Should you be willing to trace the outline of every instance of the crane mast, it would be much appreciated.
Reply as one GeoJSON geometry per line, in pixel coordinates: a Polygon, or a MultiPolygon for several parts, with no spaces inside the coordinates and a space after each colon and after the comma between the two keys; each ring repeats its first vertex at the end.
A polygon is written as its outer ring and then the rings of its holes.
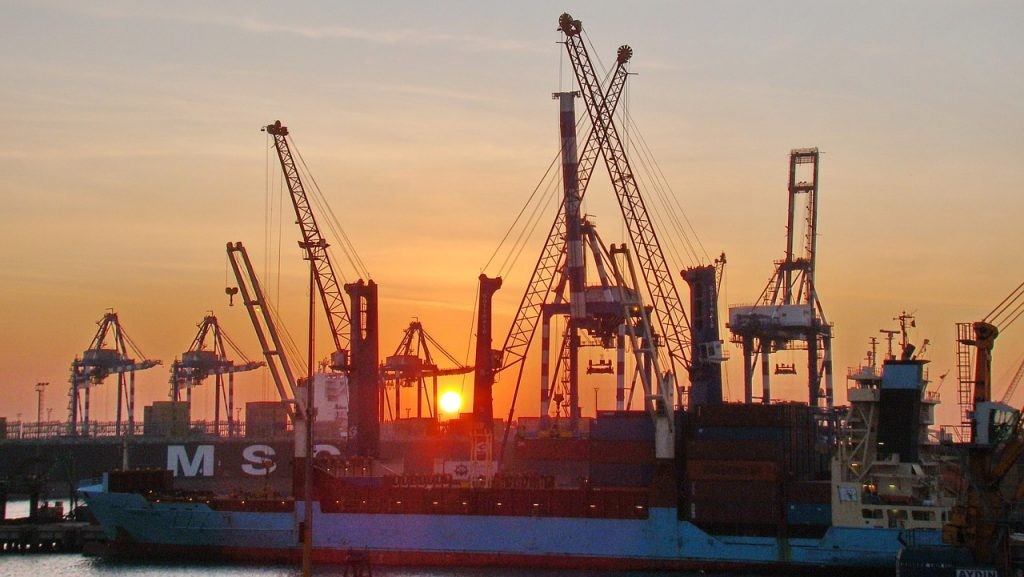
{"type": "MultiPolygon", "coordinates": [[[[555,279],[560,278],[566,262],[566,216],[564,210],[558,210],[536,265],[533,271],[502,349],[502,362],[495,366],[494,371],[499,372],[518,365],[517,390],[522,377],[524,362],[541,316],[543,305],[548,302],[555,285],[555,279]]],[[[596,130],[592,128],[579,155],[577,170],[577,185],[579,200],[583,199],[601,151],[596,130]]],[[[632,56],[632,51],[627,45],[618,49],[616,67],[605,94],[605,103],[613,112],[620,101],[628,74],[625,65],[632,56]]]]}
{"type": "Polygon", "coordinates": [[[668,352],[673,373],[678,374],[678,367],[691,368],[687,350],[689,346],[689,323],[670,270],[666,261],[614,122],[613,111],[602,92],[598,78],[581,36],[582,24],[566,13],[559,17],[559,26],[565,37],[565,46],[576,77],[624,218],[643,278],[652,298],[656,320],[661,329],[661,336],[668,352]]]}
{"type": "Polygon", "coordinates": [[[289,129],[278,121],[263,128],[273,138],[278,157],[283,171],[302,236],[300,247],[306,251],[306,259],[312,261],[315,271],[315,279],[326,314],[335,348],[331,356],[331,367],[339,371],[344,367],[349,343],[349,331],[350,319],[346,304],[345,294],[337,280],[327,249],[329,245],[321,233],[312,210],[288,142],[289,129]]]}

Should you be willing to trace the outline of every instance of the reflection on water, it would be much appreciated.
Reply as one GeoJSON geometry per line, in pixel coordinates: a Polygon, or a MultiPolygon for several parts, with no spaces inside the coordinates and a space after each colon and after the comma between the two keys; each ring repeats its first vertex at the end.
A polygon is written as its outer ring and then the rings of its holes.
{"type": "MultiPolygon", "coordinates": [[[[194,565],[114,562],[72,554],[42,555],[21,554],[17,555],[0,555],[0,577],[40,577],[47,576],[106,577],[118,576],[149,577],[300,577],[301,571],[298,567],[280,566],[251,566],[203,564],[194,565]]],[[[612,577],[644,577],[682,575],[688,574],[554,571],[537,571],[501,568],[479,569],[373,567],[373,577],[612,577]]],[[[314,574],[318,576],[344,576],[344,567],[335,566],[314,567],[314,574]]]]}

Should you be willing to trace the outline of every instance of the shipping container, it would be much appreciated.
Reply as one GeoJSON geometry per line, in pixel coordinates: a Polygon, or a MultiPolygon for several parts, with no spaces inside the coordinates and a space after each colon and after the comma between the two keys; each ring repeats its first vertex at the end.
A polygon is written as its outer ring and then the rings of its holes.
{"type": "Polygon", "coordinates": [[[595,440],[610,441],[640,441],[647,440],[654,441],[654,424],[650,416],[644,411],[599,411],[597,417],[590,426],[590,437],[595,440]]]}
{"type": "Polygon", "coordinates": [[[690,501],[690,519],[696,523],[723,523],[739,525],[745,524],[754,525],[768,525],[782,523],[782,512],[778,503],[773,501],[767,502],[720,502],[690,501]]]}
{"type": "Polygon", "coordinates": [[[692,439],[686,442],[685,454],[687,459],[698,460],[729,460],[782,462],[784,446],[781,442],[766,440],[745,440],[741,441],[727,440],[692,439]]]}
{"type": "Polygon", "coordinates": [[[831,503],[831,497],[832,485],[830,481],[789,481],[784,484],[783,489],[786,502],[791,503],[822,504],[831,503]]]}
{"type": "Polygon", "coordinates": [[[629,463],[634,464],[653,463],[655,459],[655,447],[653,441],[625,441],[599,440],[593,439],[590,443],[589,453],[591,463],[629,463]]]}
{"type": "Polygon", "coordinates": [[[704,405],[696,408],[690,416],[691,421],[695,427],[731,427],[806,428],[813,422],[810,408],[804,403],[781,403],[766,405],[761,404],[724,403],[715,405],[704,405]]]}
{"type": "Polygon", "coordinates": [[[779,483],[770,481],[720,481],[691,480],[685,483],[688,498],[694,501],[717,502],[747,502],[751,501],[764,502],[781,502],[782,491],[779,483]]]}
{"type": "Polygon", "coordinates": [[[779,465],[773,462],[763,461],[709,461],[689,460],[686,471],[688,480],[697,480],[712,481],[716,480],[727,481],[779,481],[779,465]]]}
{"type": "Polygon", "coordinates": [[[742,441],[771,441],[780,442],[787,439],[787,429],[778,427],[733,426],[735,427],[697,427],[693,432],[692,438],[699,440],[742,441]]]}
{"type": "Polygon", "coordinates": [[[531,474],[543,477],[553,477],[557,487],[580,487],[586,479],[590,477],[591,464],[587,461],[573,460],[565,461],[535,460],[516,460],[508,472],[514,474],[531,474]]]}
{"type": "Polygon", "coordinates": [[[287,434],[287,424],[288,420],[286,407],[282,402],[276,401],[247,402],[245,406],[246,420],[246,436],[263,438],[279,436],[287,434]]]}
{"type": "Polygon", "coordinates": [[[590,463],[590,479],[591,486],[598,487],[650,487],[654,472],[654,464],[590,463]]]}
{"type": "Polygon", "coordinates": [[[524,438],[516,440],[515,447],[515,454],[517,459],[526,460],[549,460],[553,461],[576,460],[585,460],[589,458],[589,441],[584,439],[539,438],[535,439],[524,438]]]}
{"type": "Polygon", "coordinates": [[[190,428],[190,406],[188,402],[163,401],[156,401],[151,405],[144,407],[143,416],[143,432],[145,436],[160,437],[182,437],[188,435],[190,428]]]}
{"type": "Polygon", "coordinates": [[[786,520],[788,524],[799,525],[815,525],[822,526],[831,524],[831,504],[791,503],[786,504],[786,520]]]}

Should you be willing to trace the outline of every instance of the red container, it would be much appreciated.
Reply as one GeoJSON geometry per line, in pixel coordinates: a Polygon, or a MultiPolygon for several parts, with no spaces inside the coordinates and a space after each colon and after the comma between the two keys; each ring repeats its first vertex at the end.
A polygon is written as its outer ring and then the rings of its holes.
{"type": "Polygon", "coordinates": [[[782,491],[779,482],[751,481],[703,481],[693,480],[686,483],[689,498],[693,501],[746,503],[751,501],[758,502],[779,502],[782,491]]]}
{"type": "Polygon", "coordinates": [[[601,440],[590,440],[590,462],[595,463],[609,463],[642,464],[653,463],[655,459],[655,449],[653,441],[639,441],[621,440],[617,441],[601,440]]]}
{"type": "Polygon", "coordinates": [[[589,441],[581,439],[554,439],[546,438],[530,439],[518,439],[515,448],[515,455],[517,460],[548,460],[553,461],[586,460],[589,456],[589,441]]]}
{"type": "Polygon", "coordinates": [[[782,508],[775,502],[752,502],[738,503],[691,501],[690,506],[691,519],[695,522],[732,524],[739,525],[765,525],[778,523],[782,522],[782,508]]]}
{"type": "Polygon", "coordinates": [[[687,465],[687,476],[688,480],[723,481],[778,481],[780,468],[777,463],[766,461],[728,461],[688,460],[687,465]]]}
{"type": "Polygon", "coordinates": [[[749,440],[698,440],[694,439],[686,442],[685,455],[688,460],[703,460],[728,461],[732,460],[749,461],[766,461],[781,462],[783,455],[783,444],[775,441],[749,440]]]}
{"type": "Polygon", "coordinates": [[[827,504],[831,503],[831,497],[832,485],[830,481],[792,481],[784,484],[784,494],[786,502],[790,503],[811,504],[827,504]]]}
{"type": "Polygon", "coordinates": [[[760,404],[724,403],[715,405],[705,405],[697,408],[692,417],[692,424],[697,427],[780,427],[784,428],[799,427],[806,427],[810,420],[810,410],[806,404],[796,403],[783,403],[766,405],[760,404]]]}

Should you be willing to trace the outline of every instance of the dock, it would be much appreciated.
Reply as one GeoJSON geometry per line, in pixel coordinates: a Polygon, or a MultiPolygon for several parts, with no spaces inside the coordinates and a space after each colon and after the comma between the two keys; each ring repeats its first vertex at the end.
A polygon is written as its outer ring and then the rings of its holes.
{"type": "Polygon", "coordinates": [[[101,527],[84,522],[20,523],[7,522],[0,525],[0,554],[52,553],[57,552],[81,552],[87,544],[106,541],[101,527]]]}

